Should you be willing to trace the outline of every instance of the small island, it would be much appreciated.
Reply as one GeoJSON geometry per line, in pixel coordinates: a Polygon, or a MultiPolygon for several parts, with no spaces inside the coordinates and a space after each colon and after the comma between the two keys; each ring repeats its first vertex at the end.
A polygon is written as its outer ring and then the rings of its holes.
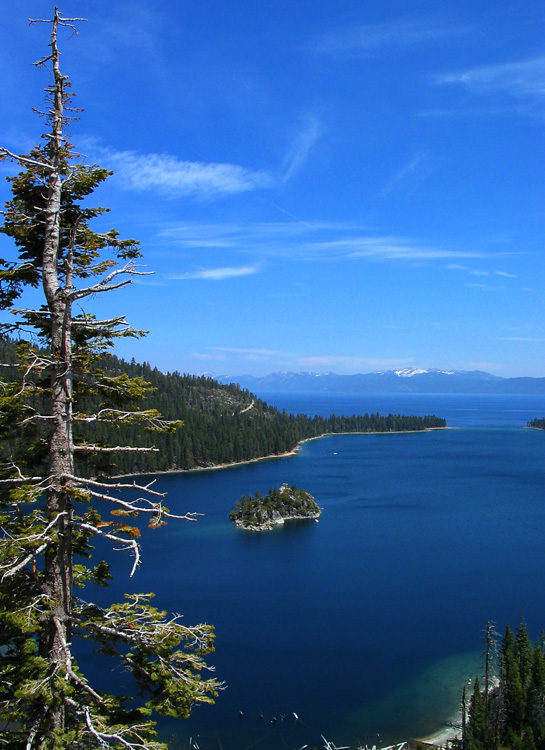
{"type": "Polygon", "coordinates": [[[318,519],[322,512],[312,495],[303,489],[299,490],[295,485],[290,486],[286,482],[278,489],[270,489],[268,494],[264,496],[258,491],[252,496],[242,496],[240,500],[235,503],[229,517],[240,528],[257,531],[272,530],[277,524],[283,524],[286,520],[305,519],[318,519]]]}

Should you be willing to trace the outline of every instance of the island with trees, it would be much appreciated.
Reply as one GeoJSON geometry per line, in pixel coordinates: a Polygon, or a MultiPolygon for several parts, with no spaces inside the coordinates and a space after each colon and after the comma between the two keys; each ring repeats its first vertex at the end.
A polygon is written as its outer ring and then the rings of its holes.
{"type": "Polygon", "coordinates": [[[49,43],[37,68],[48,68],[43,137],[25,154],[0,145],[0,161],[9,160],[17,173],[9,177],[11,196],[5,205],[1,233],[14,242],[13,260],[0,259],[0,366],[0,611],[0,745],[17,750],[44,750],[78,748],[123,748],[127,750],[160,750],[167,746],[157,740],[156,717],[186,718],[196,705],[212,703],[224,684],[214,676],[207,658],[214,649],[214,628],[206,623],[193,625],[152,606],[152,593],[128,593],[122,602],[97,605],[94,586],[106,586],[111,578],[110,563],[91,554],[98,541],[106,554],[107,542],[132,554],[133,572],[140,563],[140,531],[134,519],[146,518],[151,529],[159,529],[168,520],[197,520],[192,512],[171,513],[151,480],[108,480],[108,475],[213,466],[288,452],[303,440],[330,432],[415,430],[443,426],[437,418],[399,417],[312,417],[282,413],[235,386],[222,386],[207,377],[172,375],[107,354],[118,339],[144,335],[128,323],[121,312],[99,318],[88,307],[94,300],[122,288],[144,273],[136,264],[141,255],[139,242],[104,226],[105,207],[93,205],[92,195],[111,174],[107,168],[86,164],[66,131],[75,114],[70,81],[62,70],[58,38],[72,38],[81,19],[65,17],[55,7],[48,25],[49,43]],[[90,644],[133,679],[111,682],[107,691],[91,682],[74,659],[77,640],[90,644]]]}
{"type": "Polygon", "coordinates": [[[304,489],[299,490],[295,485],[284,484],[279,488],[270,488],[269,492],[265,497],[258,491],[252,496],[244,496],[236,502],[230,514],[230,518],[240,528],[256,531],[272,530],[276,525],[283,525],[287,520],[318,519],[322,511],[313,496],[304,489]]]}
{"type": "Polygon", "coordinates": [[[534,429],[545,430],[545,418],[536,418],[532,419],[527,422],[527,427],[530,428],[534,429]]]}

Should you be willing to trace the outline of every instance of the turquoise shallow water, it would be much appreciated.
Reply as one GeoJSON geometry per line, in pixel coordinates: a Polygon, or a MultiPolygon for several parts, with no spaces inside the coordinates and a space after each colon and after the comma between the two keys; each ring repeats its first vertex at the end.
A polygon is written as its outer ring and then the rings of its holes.
{"type": "MultiPolygon", "coordinates": [[[[143,534],[143,563],[134,580],[127,580],[129,561],[116,557],[116,579],[107,596],[120,598],[122,590],[155,591],[160,607],[184,614],[187,622],[208,621],[217,627],[217,650],[210,660],[228,685],[213,707],[200,707],[188,722],[165,722],[161,732],[181,748],[196,738],[200,748],[275,748],[319,744],[321,733],[340,746],[423,736],[439,728],[457,708],[462,685],[480,669],[484,627],[492,619],[500,630],[524,615],[532,634],[545,627],[543,587],[545,512],[545,433],[522,429],[528,418],[545,415],[545,397],[380,396],[266,394],[266,400],[289,411],[315,413],[399,412],[443,415],[456,429],[423,434],[331,436],[304,444],[298,455],[224,470],[161,476],[156,485],[168,492],[171,510],[195,510],[204,514],[197,524],[170,524],[159,532],[143,534]],[[241,495],[279,485],[284,481],[309,490],[324,509],[320,522],[296,522],[263,535],[238,530],[227,520],[230,508],[241,495]]],[[[101,680],[120,679],[95,661],[101,680]]]]}

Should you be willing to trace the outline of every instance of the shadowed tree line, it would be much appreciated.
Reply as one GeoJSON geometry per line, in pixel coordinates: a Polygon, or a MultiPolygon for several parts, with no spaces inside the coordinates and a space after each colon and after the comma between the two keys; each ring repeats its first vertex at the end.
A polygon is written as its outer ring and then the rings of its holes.
{"type": "MultiPolygon", "coordinates": [[[[476,678],[465,718],[463,738],[452,746],[469,750],[545,750],[545,632],[533,644],[530,640],[524,620],[522,619],[515,634],[508,624],[501,645],[497,643],[489,625],[487,629],[486,670],[484,684],[476,678]]],[[[463,702],[465,707],[465,693],[463,702]]]]}
{"type": "MultiPolygon", "coordinates": [[[[122,444],[148,448],[156,447],[159,451],[150,453],[122,453],[110,458],[101,457],[102,469],[122,474],[187,469],[233,463],[292,451],[301,441],[330,433],[419,431],[447,426],[445,420],[434,416],[412,416],[369,414],[358,416],[320,416],[294,415],[277,409],[235,384],[223,385],[209,377],[175,373],[163,373],[146,363],[128,362],[111,355],[102,358],[98,365],[108,377],[118,377],[124,374],[130,379],[139,378],[150,386],[141,403],[141,409],[157,410],[166,420],[182,420],[184,425],[173,433],[163,434],[152,431],[143,432],[138,424],[118,424],[96,421],[93,425],[93,441],[98,445],[122,444]]],[[[7,338],[0,342],[0,362],[16,362],[16,344],[7,338]]],[[[86,425],[77,425],[74,437],[82,439],[86,433],[86,425]]],[[[86,404],[87,408],[100,408],[99,400],[93,404],[86,404]]]]}

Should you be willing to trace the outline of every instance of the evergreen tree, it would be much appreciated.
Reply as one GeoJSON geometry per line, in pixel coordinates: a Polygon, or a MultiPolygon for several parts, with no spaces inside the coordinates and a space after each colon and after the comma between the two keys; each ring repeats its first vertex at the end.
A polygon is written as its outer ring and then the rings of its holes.
{"type": "Polygon", "coordinates": [[[545,706],[544,702],[545,690],[545,654],[542,637],[535,644],[533,652],[531,678],[527,693],[527,718],[529,723],[533,728],[536,736],[542,735],[545,730],[545,706]]]}
{"type": "Polygon", "coordinates": [[[519,666],[513,653],[509,652],[506,657],[505,681],[504,686],[504,695],[506,722],[515,732],[520,732],[523,726],[525,710],[525,699],[524,690],[520,674],[519,666]]]}
{"type": "MultiPolygon", "coordinates": [[[[123,483],[113,486],[98,479],[96,465],[115,450],[75,432],[75,425],[96,426],[143,422],[149,430],[174,429],[153,409],[135,411],[131,404],[149,388],[144,379],[123,374],[108,376],[98,365],[98,358],[118,336],[138,336],[122,316],[100,321],[87,312],[75,312],[89,297],[124,286],[139,272],[134,263],[140,254],[138,242],[120,239],[115,230],[98,234],[89,224],[106,210],[88,207],[87,197],[108,177],[107,170],[80,164],[66,133],[70,99],[70,84],[60,68],[57,35],[63,27],[72,30],[77,19],[65,19],[56,8],[51,24],[50,54],[40,62],[52,68],[46,117],[49,128],[41,143],[27,155],[17,155],[4,148],[0,154],[17,162],[23,170],[11,180],[12,198],[6,207],[3,232],[15,240],[19,261],[0,264],[0,302],[3,309],[12,308],[28,286],[42,288],[43,304],[37,309],[20,309],[15,323],[4,328],[21,339],[13,372],[0,389],[0,431],[3,441],[0,471],[0,697],[0,741],[12,748],[159,748],[150,716],[154,711],[171,716],[187,716],[194,702],[211,702],[219,684],[202,676],[205,654],[212,650],[213,632],[209,626],[187,627],[151,606],[151,595],[134,595],[104,610],[77,598],[75,588],[94,582],[105,586],[110,575],[107,563],[88,564],[93,536],[105,538],[133,552],[135,568],[139,561],[138,530],[128,521],[143,512],[155,528],[171,516],[160,495],[149,486],[139,488],[143,499],[125,500],[115,492],[123,483]],[[79,636],[92,641],[104,653],[117,657],[135,678],[143,705],[132,707],[123,696],[101,692],[90,685],[74,660],[72,640],[79,636]],[[103,520],[89,502],[98,498],[112,507],[112,518],[103,520]],[[81,467],[94,465],[95,479],[81,479],[81,467]],[[23,340],[33,330],[33,339],[23,340]]],[[[152,446],[130,447],[133,452],[154,450],[152,446]]]]}
{"type": "Polygon", "coordinates": [[[468,744],[469,750],[484,750],[488,747],[487,740],[487,731],[485,719],[485,708],[483,698],[481,691],[479,678],[477,676],[474,683],[474,688],[469,707],[469,740],[468,744]]]}
{"type": "Polygon", "coordinates": [[[506,666],[507,655],[513,652],[514,644],[514,634],[509,624],[507,624],[504,636],[502,642],[499,655],[499,663],[500,681],[505,683],[506,677],[506,672],[507,664],[506,666]]]}
{"type": "Polygon", "coordinates": [[[465,746],[477,750],[490,748],[512,750],[545,750],[545,653],[543,635],[532,648],[523,618],[515,635],[508,625],[499,653],[499,680],[489,691],[488,721],[483,710],[485,693],[480,698],[480,685],[476,682],[467,721],[463,721],[465,746]]]}
{"type": "Polygon", "coordinates": [[[533,651],[530,639],[525,624],[524,619],[522,617],[517,631],[513,647],[513,652],[518,665],[521,682],[524,689],[526,689],[531,676],[532,663],[533,659],[533,651]]]}

